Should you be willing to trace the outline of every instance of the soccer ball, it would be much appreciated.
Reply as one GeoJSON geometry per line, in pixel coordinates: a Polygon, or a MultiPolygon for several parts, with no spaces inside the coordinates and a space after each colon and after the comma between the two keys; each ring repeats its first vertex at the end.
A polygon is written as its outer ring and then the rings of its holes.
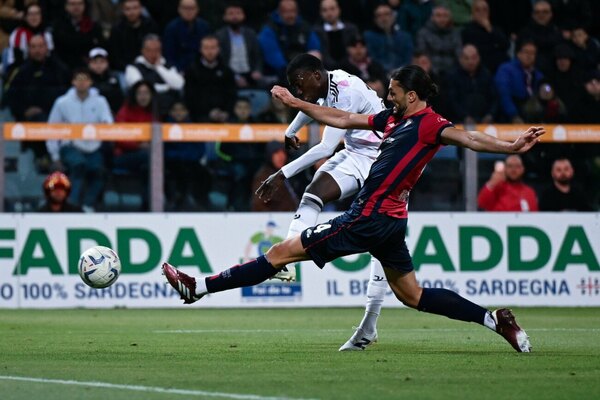
{"type": "Polygon", "coordinates": [[[86,250],[81,256],[79,261],[78,270],[80,276],[84,283],[93,288],[105,288],[113,284],[119,277],[121,270],[121,264],[118,255],[110,248],[102,246],[95,246],[86,250]]]}

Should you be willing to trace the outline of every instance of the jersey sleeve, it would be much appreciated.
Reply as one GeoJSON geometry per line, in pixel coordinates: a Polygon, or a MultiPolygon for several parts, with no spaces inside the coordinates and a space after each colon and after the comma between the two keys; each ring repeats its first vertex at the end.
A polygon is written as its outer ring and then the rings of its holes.
{"type": "Polygon", "coordinates": [[[393,113],[393,109],[391,108],[382,111],[376,114],[369,115],[368,122],[371,128],[376,131],[384,132],[387,122],[389,118],[393,113]]]}
{"type": "Polygon", "coordinates": [[[454,124],[446,119],[440,115],[435,113],[425,114],[419,126],[419,141],[426,144],[435,145],[440,144],[441,133],[445,128],[450,127],[454,127],[454,124]]]}

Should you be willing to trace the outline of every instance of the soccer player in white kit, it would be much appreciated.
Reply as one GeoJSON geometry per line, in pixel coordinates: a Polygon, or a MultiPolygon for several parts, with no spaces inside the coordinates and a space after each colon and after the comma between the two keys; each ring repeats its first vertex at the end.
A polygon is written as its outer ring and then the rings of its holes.
{"type": "MultiPolygon", "coordinates": [[[[287,238],[296,236],[309,227],[316,225],[318,217],[324,205],[332,201],[353,196],[360,190],[378,153],[381,138],[375,131],[352,129],[342,129],[326,126],[321,142],[265,180],[255,193],[267,201],[283,182],[322,159],[331,156],[342,139],[346,147],[334,155],[317,170],[311,183],[307,186],[293,220],[290,225],[287,238]]],[[[385,109],[384,101],[359,78],[342,70],[327,71],[319,59],[309,54],[301,54],[293,59],[289,64],[286,71],[289,83],[296,96],[306,101],[350,112],[364,114],[375,114],[385,109]]],[[[376,324],[388,286],[381,263],[372,257],[370,278],[367,291],[367,303],[364,317],[354,334],[339,350],[361,350],[377,340],[376,324]]],[[[285,134],[287,147],[298,148],[299,142],[296,133],[313,119],[300,112],[288,127],[285,134]]],[[[296,275],[295,266],[289,266],[273,277],[279,279],[289,281],[295,280],[296,275]]]]}

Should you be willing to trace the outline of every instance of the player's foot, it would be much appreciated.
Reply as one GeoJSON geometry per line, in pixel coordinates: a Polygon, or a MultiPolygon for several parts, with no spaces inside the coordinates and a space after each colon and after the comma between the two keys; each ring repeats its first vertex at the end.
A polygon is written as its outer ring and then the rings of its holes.
{"type": "Polygon", "coordinates": [[[196,295],[196,282],[194,278],[178,270],[168,263],[163,263],[162,270],[163,270],[163,274],[166,278],[168,282],[181,296],[184,301],[184,304],[191,304],[201,299],[204,295],[196,295]]]}
{"type": "Polygon", "coordinates": [[[496,332],[505,338],[517,352],[531,352],[531,347],[528,336],[524,330],[518,325],[512,312],[510,309],[499,309],[492,312],[492,316],[496,323],[496,332]]]}
{"type": "Polygon", "coordinates": [[[284,266],[280,271],[271,278],[269,279],[277,279],[288,282],[292,282],[296,281],[296,267],[293,265],[287,265],[289,266],[284,266]]]}
{"type": "Polygon", "coordinates": [[[371,333],[367,333],[361,328],[354,328],[357,330],[355,332],[347,342],[339,348],[339,351],[354,351],[365,350],[366,347],[372,344],[378,340],[377,331],[371,333]]]}

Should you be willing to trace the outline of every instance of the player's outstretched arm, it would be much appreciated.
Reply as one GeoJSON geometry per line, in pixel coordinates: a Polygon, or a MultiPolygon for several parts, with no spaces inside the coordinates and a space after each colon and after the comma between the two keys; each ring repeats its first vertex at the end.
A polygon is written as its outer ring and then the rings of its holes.
{"type": "Polygon", "coordinates": [[[287,89],[280,86],[275,86],[270,90],[273,96],[279,99],[287,106],[300,110],[317,121],[330,126],[343,129],[371,129],[368,121],[369,115],[351,113],[328,107],[321,106],[304,101],[294,97],[287,89]]]}
{"type": "Polygon", "coordinates": [[[469,131],[453,128],[447,128],[442,131],[441,136],[442,143],[465,147],[478,152],[502,153],[509,154],[526,152],[539,142],[539,137],[547,132],[543,127],[530,127],[524,132],[513,142],[509,142],[497,139],[496,137],[477,131],[469,131]]]}

